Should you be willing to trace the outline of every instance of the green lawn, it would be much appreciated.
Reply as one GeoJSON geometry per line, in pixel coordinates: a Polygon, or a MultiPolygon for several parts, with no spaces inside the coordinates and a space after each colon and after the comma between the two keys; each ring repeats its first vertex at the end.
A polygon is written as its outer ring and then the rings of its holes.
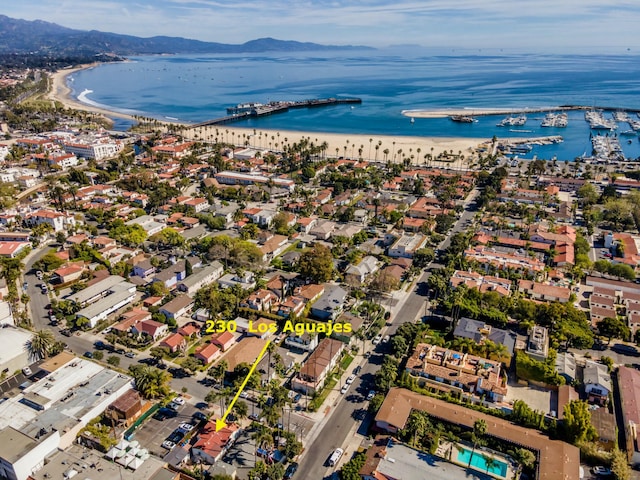
{"type": "Polygon", "coordinates": [[[335,376],[331,376],[331,377],[327,382],[324,387],[316,398],[312,399],[308,407],[310,411],[317,411],[321,407],[324,402],[326,398],[336,385],[338,380],[335,376]]]}

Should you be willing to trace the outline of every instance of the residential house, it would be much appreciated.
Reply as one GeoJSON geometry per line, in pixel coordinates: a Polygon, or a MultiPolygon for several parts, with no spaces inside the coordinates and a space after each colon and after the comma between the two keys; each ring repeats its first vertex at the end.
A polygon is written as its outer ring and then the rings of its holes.
{"type": "Polygon", "coordinates": [[[37,211],[26,215],[24,219],[25,223],[31,227],[42,224],[46,224],[51,226],[55,233],[63,231],[67,228],[76,226],[76,221],[73,215],[50,210],[39,210],[37,211]]]}
{"type": "Polygon", "coordinates": [[[565,303],[569,301],[571,294],[571,290],[568,288],[559,286],[544,284],[537,282],[524,279],[518,280],[518,290],[523,293],[529,295],[532,299],[541,301],[565,303]]]}
{"type": "Polygon", "coordinates": [[[253,273],[248,271],[243,273],[243,275],[233,274],[231,273],[224,275],[217,280],[217,282],[222,289],[231,288],[235,285],[237,285],[244,289],[250,289],[254,288],[256,284],[255,277],[253,273]]]}
{"type": "Polygon", "coordinates": [[[31,243],[27,242],[0,242],[0,257],[9,258],[14,258],[23,251],[31,247],[31,243]]]}
{"type": "Polygon", "coordinates": [[[153,282],[161,282],[170,290],[176,288],[178,283],[186,278],[186,267],[185,262],[186,261],[182,260],[164,269],[157,273],[153,279],[153,282]]]}
{"type": "Polygon", "coordinates": [[[513,332],[496,328],[489,325],[481,321],[472,319],[465,317],[459,319],[454,331],[454,337],[463,338],[469,338],[480,344],[487,340],[489,340],[496,344],[503,345],[509,355],[513,355],[517,335],[513,332]]]}
{"type": "Polygon", "coordinates": [[[219,279],[224,274],[224,267],[220,262],[214,261],[209,265],[205,266],[201,269],[192,271],[192,274],[182,280],[178,284],[178,289],[190,295],[194,295],[199,290],[203,287],[219,279]]]}
{"type": "Polygon", "coordinates": [[[501,375],[501,362],[487,359],[437,346],[424,343],[419,343],[407,362],[406,371],[417,380],[418,385],[433,387],[446,391],[463,392],[478,396],[485,395],[490,401],[501,402],[507,393],[506,383],[501,375]]]}
{"type": "Polygon", "coordinates": [[[369,255],[363,258],[358,265],[350,265],[345,271],[345,282],[350,285],[358,286],[363,284],[370,275],[376,272],[380,268],[380,262],[374,257],[369,255]]]}
{"type": "Polygon", "coordinates": [[[589,401],[601,405],[607,404],[609,399],[609,395],[612,391],[612,385],[611,378],[609,374],[607,366],[593,361],[587,360],[583,372],[583,380],[585,388],[585,392],[588,397],[589,401]]]}
{"type": "Polygon", "coordinates": [[[149,277],[155,273],[155,268],[152,264],[149,258],[144,258],[143,260],[139,261],[133,265],[133,275],[141,278],[145,279],[149,277]]]}
{"type": "Polygon", "coordinates": [[[335,320],[343,310],[347,295],[347,291],[341,287],[336,285],[327,285],[324,292],[312,306],[310,312],[313,317],[322,320],[335,320]]]}
{"type": "Polygon", "coordinates": [[[208,365],[216,360],[221,355],[221,351],[219,347],[211,343],[207,343],[195,349],[194,356],[195,358],[202,361],[204,365],[208,365]]]}
{"type": "Polygon", "coordinates": [[[215,334],[211,337],[210,342],[220,348],[224,352],[228,351],[236,342],[236,338],[229,330],[224,332],[215,334]]]}
{"type": "Polygon", "coordinates": [[[563,376],[568,384],[572,383],[576,378],[576,361],[574,355],[571,353],[559,353],[556,355],[555,368],[559,375],[563,376]]]}
{"type": "Polygon", "coordinates": [[[388,255],[391,257],[413,258],[414,253],[425,245],[427,240],[427,237],[421,234],[411,234],[403,233],[388,249],[388,255]]]}
{"type": "Polygon", "coordinates": [[[318,345],[319,340],[317,335],[313,334],[305,333],[303,335],[299,335],[292,333],[285,339],[284,344],[291,348],[295,350],[309,351],[314,351],[318,345]]]}
{"type": "Polygon", "coordinates": [[[256,291],[249,295],[246,300],[241,303],[241,307],[250,308],[256,310],[269,312],[278,300],[277,296],[269,290],[261,289],[256,291]]]}
{"type": "Polygon", "coordinates": [[[209,421],[201,430],[197,435],[196,440],[191,449],[191,455],[194,460],[207,464],[212,465],[221,459],[225,454],[240,432],[239,427],[234,424],[227,425],[221,429],[216,431],[216,421],[209,421]]]}
{"type": "Polygon", "coordinates": [[[180,295],[177,296],[166,304],[160,307],[159,312],[160,313],[164,314],[167,318],[176,319],[187,314],[190,311],[194,304],[194,300],[188,295],[180,295]]]}
{"type": "Polygon", "coordinates": [[[150,319],[141,321],[132,326],[131,330],[133,334],[140,335],[147,335],[151,337],[155,341],[168,334],[168,326],[164,324],[150,319]]]}
{"type": "Polygon", "coordinates": [[[85,271],[85,267],[84,262],[76,262],[60,268],[54,270],[53,275],[54,276],[53,280],[60,284],[64,284],[72,282],[79,279],[85,271]]]}
{"type": "Polygon", "coordinates": [[[185,351],[187,346],[187,341],[184,336],[178,333],[174,333],[163,339],[159,344],[160,348],[161,347],[167,348],[171,353],[175,353],[181,351],[185,351]]]}
{"type": "Polygon", "coordinates": [[[329,338],[325,338],[305,361],[300,370],[293,378],[291,384],[291,389],[310,395],[321,390],[328,375],[337,364],[345,347],[345,343],[329,338]]]}

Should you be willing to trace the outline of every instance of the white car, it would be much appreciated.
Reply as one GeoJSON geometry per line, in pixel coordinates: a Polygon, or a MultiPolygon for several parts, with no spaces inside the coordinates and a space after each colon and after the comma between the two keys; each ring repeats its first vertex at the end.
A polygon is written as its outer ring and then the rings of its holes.
{"type": "Polygon", "coordinates": [[[345,394],[348,390],[349,388],[349,384],[345,384],[341,389],[341,394],[345,394]]]}
{"type": "Polygon", "coordinates": [[[185,404],[185,399],[179,396],[175,398],[174,397],[173,402],[176,403],[176,404],[181,406],[185,404]]]}
{"type": "Polygon", "coordinates": [[[352,375],[351,375],[347,378],[346,383],[348,385],[352,384],[356,377],[353,373],[352,375]]]}
{"type": "Polygon", "coordinates": [[[608,476],[612,475],[612,471],[608,468],[603,466],[597,466],[593,467],[592,472],[597,475],[604,476],[608,476]]]}
{"type": "Polygon", "coordinates": [[[22,369],[22,373],[26,376],[28,377],[32,375],[32,371],[31,371],[30,367],[27,366],[22,369]]]}
{"type": "Polygon", "coordinates": [[[372,341],[373,345],[375,345],[379,344],[382,338],[382,336],[381,335],[377,335],[372,341]]]}
{"type": "Polygon", "coordinates": [[[387,335],[382,339],[382,343],[386,343],[390,340],[390,336],[388,335],[387,335]]]}
{"type": "Polygon", "coordinates": [[[161,446],[166,449],[170,450],[177,445],[173,442],[168,440],[166,440],[162,442],[161,446]]]}
{"type": "Polygon", "coordinates": [[[376,394],[377,393],[373,390],[372,390],[368,392],[366,399],[370,401],[371,400],[373,399],[376,394]]]}
{"type": "Polygon", "coordinates": [[[187,432],[191,431],[194,427],[194,425],[187,423],[181,423],[179,426],[180,429],[187,432]]]}

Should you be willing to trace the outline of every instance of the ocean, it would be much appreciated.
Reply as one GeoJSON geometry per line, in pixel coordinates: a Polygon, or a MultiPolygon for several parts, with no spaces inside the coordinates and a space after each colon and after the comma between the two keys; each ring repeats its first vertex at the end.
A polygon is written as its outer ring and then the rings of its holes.
{"type": "MultiPolygon", "coordinates": [[[[372,51],[275,53],[244,55],[185,55],[132,57],[129,62],[100,65],[74,74],[67,80],[74,96],[85,102],[107,107],[112,110],[162,119],[198,122],[225,116],[227,107],[242,103],[334,97],[360,97],[363,104],[304,109],[236,122],[232,125],[246,128],[363,134],[486,138],[561,135],[565,140],[561,144],[538,146],[522,157],[568,160],[591,153],[590,131],[582,111],[570,112],[568,128],[540,128],[543,113],[529,114],[525,126],[509,128],[495,126],[505,115],[478,117],[478,123],[464,124],[456,123],[447,118],[410,120],[401,111],[417,109],[466,108],[473,114],[473,109],[532,108],[572,105],[598,106],[612,109],[640,109],[640,57],[632,54],[611,55],[487,54],[480,53],[426,55],[423,50],[398,48],[372,51]]],[[[637,136],[621,137],[621,144],[627,158],[640,158],[640,143],[637,136]]],[[[117,128],[126,129],[130,123],[115,118],[117,128]]],[[[618,131],[629,130],[629,125],[620,123],[618,131]]]]}

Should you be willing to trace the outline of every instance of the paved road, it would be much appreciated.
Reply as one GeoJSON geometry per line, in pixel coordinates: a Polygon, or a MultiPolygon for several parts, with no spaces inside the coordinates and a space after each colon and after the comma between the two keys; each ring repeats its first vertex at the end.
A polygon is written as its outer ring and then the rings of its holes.
{"type": "MultiPolygon", "coordinates": [[[[379,344],[375,354],[363,365],[361,373],[346,394],[339,396],[337,401],[332,405],[324,405],[323,408],[328,409],[326,422],[313,442],[306,446],[305,452],[301,459],[297,475],[301,478],[309,478],[318,479],[331,477],[336,469],[331,467],[326,464],[328,457],[335,448],[344,446],[350,431],[356,421],[356,416],[360,409],[366,409],[368,405],[364,398],[369,390],[373,388],[374,382],[374,374],[382,363],[384,344],[379,344]]],[[[381,334],[393,334],[401,324],[414,321],[424,312],[428,290],[425,284],[432,270],[443,266],[432,262],[427,269],[415,283],[413,289],[405,299],[391,326],[382,330],[381,334]]],[[[475,199],[478,193],[475,189],[465,203],[465,210],[448,235],[439,246],[440,250],[448,248],[450,243],[450,235],[463,231],[473,219],[476,209],[475,199]]],[[[367,422],[366,420],[360,428],[362,434],[366,434],[367,422]]],[[[354,452],[345,451],[345,458],[349,458],[354,452]]],[[[340,388],[339,383],[336,388],[340,388]]]]}

